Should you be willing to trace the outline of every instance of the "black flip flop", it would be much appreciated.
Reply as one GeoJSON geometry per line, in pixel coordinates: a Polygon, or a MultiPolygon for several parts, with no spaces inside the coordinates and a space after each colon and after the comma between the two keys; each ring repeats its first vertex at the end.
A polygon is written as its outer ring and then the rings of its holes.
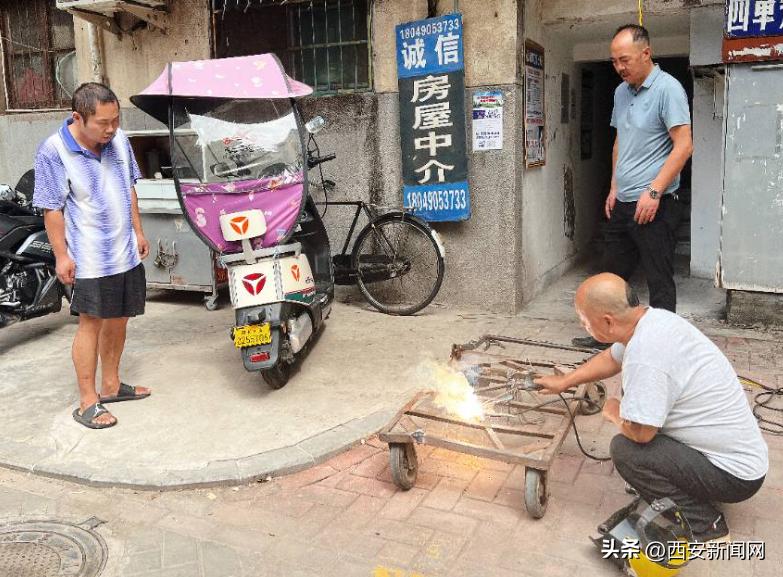
{"type": "Polygon", "coordinates": [[[81,413],[79,412],[79,408],[74,410],[73,415],[74,420],[86,427],[92,429],[103,429],[111,427],[117,424],[116,417],[113,422],[104,424],[105,423],[97,423],[93,422],[97,417],[110,412],[97,401],[96,403],[90,406],[81,413]]]}
{"type": "Polygon", "coordinates": [[[100,397],[100,403],[113,403],[134,400],[139,400],[150,396],[150,393],[137,394],[134,386],[121,383],[117,394],[109,397],[100,397]]]}

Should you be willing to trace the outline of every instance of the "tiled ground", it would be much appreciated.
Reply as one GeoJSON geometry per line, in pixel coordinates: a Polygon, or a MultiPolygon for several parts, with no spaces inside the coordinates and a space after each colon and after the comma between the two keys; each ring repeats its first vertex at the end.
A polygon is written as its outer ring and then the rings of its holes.
{"type": "MultiPolygon", "coordinates": [[[[397,489],[390,478],[387,447],[375,437],[320,465],[291,476],[246,486],[158,493],[91,488],[10,471],[0,471],[0,506],[5,518],[53,518],[80,521],[94,515],[106,521],[99,529],[110,546],[110,561],[105,574],[133,577],[345,576],[386,577],[430,577],[619,575],[588,541],[597,523],[630,499],[610,463],[599,463],[583,458],[570,434],[549,473],[551,497],[545,518],[536,521],[526,514],[523,503],[524,470],[520,467],[422,446],[418,447],[419,474],[416,486],[406,493],[397,489]]],[[[748,502],[726,508],[733,537],[737,540],[764,540],[765,560],[695,561],[681,573],[688,576],[772,577],[780,575],[783,552],[780,517],[783,513],[783,438],[768,436],[772,466],[762,491],[748,502]]],[[[769,383],[783,384],[783,361],[776,341],[722,336],[714,338],[744,375],[769,383]]],[[[587,449],[603,454],[614,430],[598,416],[577,419],[587,449]]],[[[566,329],[548,327],[538,336],[552,338],[546,332],[566,329]]]]}

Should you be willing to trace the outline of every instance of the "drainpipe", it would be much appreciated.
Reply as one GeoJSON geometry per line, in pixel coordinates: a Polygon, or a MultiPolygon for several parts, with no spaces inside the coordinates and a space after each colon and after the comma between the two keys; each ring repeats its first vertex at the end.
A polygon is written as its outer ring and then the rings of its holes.
{"type": "Polygon", "coordinates": [[[94,82],[105,83],[104,78],[104,66],[101,47],[101,34],[96,24],[88,22],[87,27],[89,48],[90,50],[90,80],[94,82]]]}

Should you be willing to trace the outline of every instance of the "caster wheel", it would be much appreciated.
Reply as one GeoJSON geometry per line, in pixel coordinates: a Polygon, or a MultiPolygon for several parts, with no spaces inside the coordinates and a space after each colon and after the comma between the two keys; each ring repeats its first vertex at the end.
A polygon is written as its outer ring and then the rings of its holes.
{"type": "Polygon", "coordinates": [[[394,443],[389,445],[390,453],[390,465],[393,481],[400,489],[407,490],[411,489],[415,485],[418,469],[418,463],[414,446],[411,444],[394,443]]]}
{"type": "Polygon", "coordinates": [[[592,402],[580,401],[577,410],[580,415],[593,415],[602,411],[607,397],[607,391],[605,385],[600,382],[595,382],[587,385],[584,390],[584,395],[592,402]]]}
{"type": "Polygon", "coordinates": [[[528,512],[532,517],[538,519],[543,517],[546,511],[548,502],[548,497],[546,483],[546,472],[530,468],[526,468],[525,473],[525,505],[528,512]]]}

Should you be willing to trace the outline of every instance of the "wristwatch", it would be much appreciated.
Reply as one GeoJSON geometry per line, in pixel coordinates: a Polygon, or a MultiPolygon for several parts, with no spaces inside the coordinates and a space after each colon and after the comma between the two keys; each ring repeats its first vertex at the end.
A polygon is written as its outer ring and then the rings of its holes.
{"type": "Polygon", "coordinates": [[[654,200],[658,198],[660,193],[650,185],[648,185],[645,190],[649,193],[650,198],[654,200]]]}

